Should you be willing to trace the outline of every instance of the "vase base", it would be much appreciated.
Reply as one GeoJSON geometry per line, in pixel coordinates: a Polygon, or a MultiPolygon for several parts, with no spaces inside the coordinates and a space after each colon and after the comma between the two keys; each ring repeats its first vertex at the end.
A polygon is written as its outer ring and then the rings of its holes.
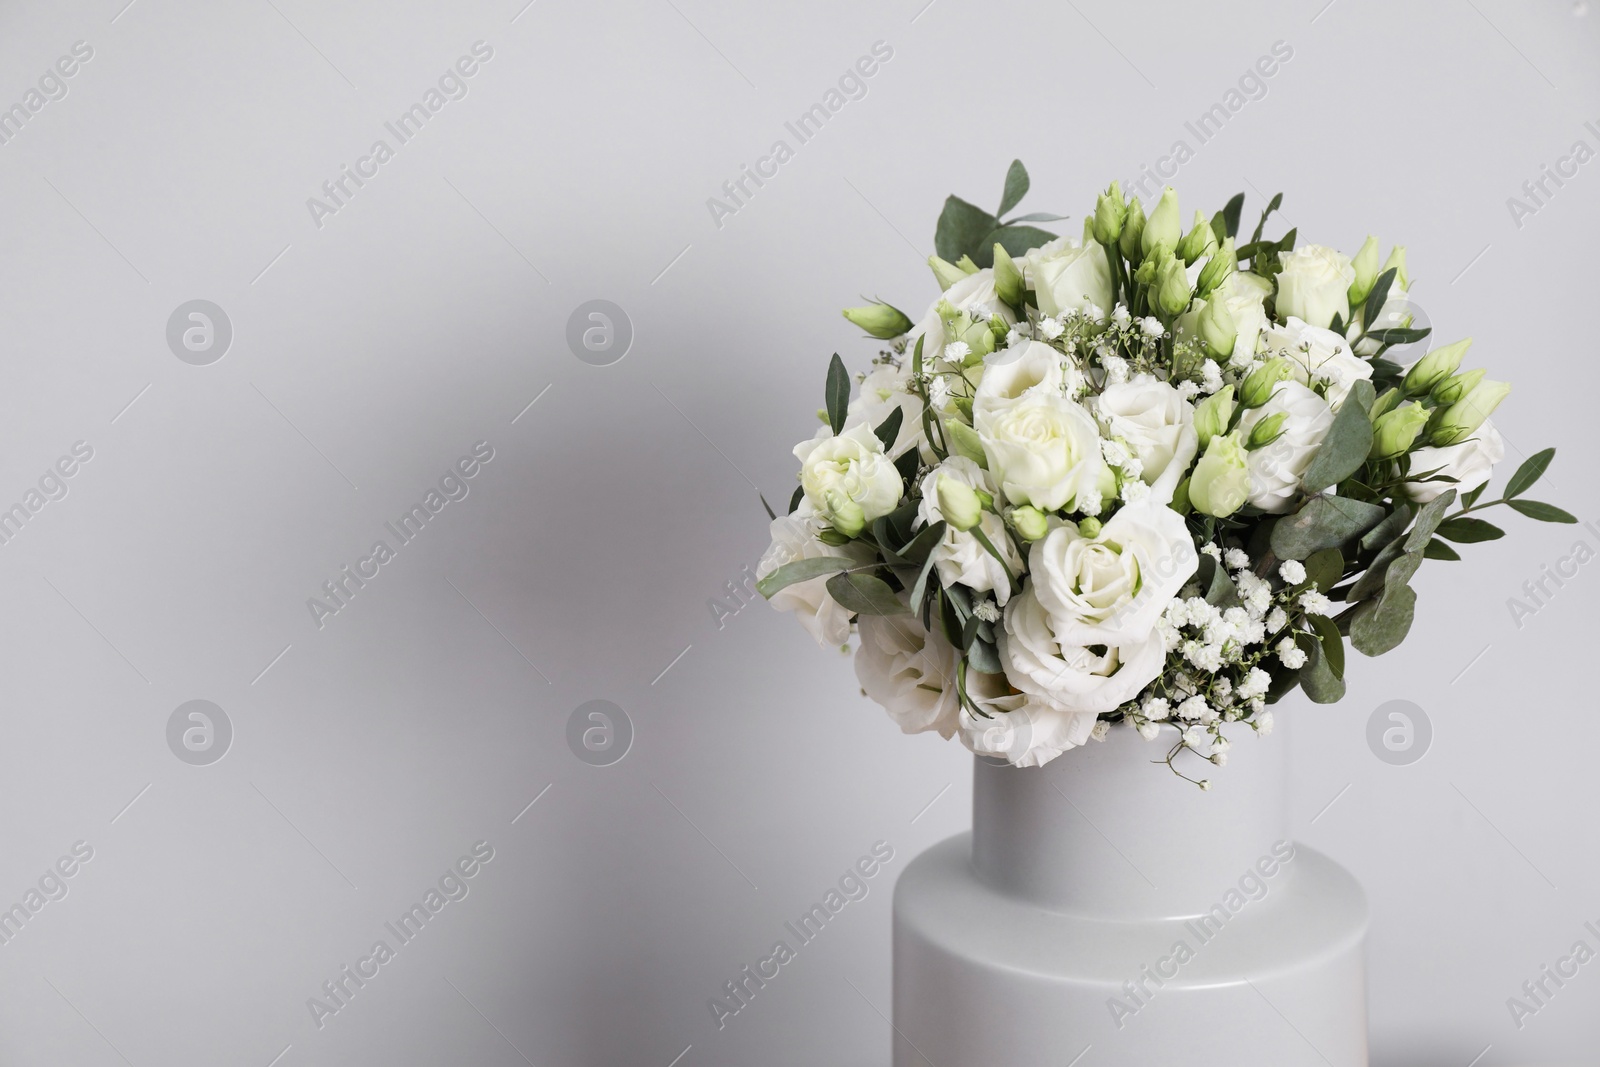
{"type": "Polygon", "coordinates": [[[1366,898],[1353,876],[1320,852],[1296,845],[1289,861],[1241,872],[1238,883],[1214,887],[1215,908],[1202,915],[1131,921],[1057,912],[997,892],[973,873],[970,834],[960,834],[932,847],[909,864],[896,883],[894,908],[895,1067],[1062,1067],[1091,1047],[1084,1067],[1181,1063],[1188,1067],[1246,1063],[1287,1067],[1366,1067],[1367,1054],[1364,940],[1367,922],[1366,898]]]}

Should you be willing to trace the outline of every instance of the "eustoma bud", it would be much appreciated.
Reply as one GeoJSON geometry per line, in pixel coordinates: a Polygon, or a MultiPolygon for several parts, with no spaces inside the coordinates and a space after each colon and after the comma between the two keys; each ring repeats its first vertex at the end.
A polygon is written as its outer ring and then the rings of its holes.
{"type": "Polygon", "coordinates": [[[1410,401],[1378,417],[1374,424],[1374,439],[1370,455],[1376,459],[1393,459],[1408,452],[1428,420],[1430,413],[1423,405],[1415,401],[1410,401]]]}
{"type": "Polygon", "coordinates": [[[1240,405],[1248,409],[1260,407],[1269,400],[1276,385],[1292,376],[1293,368],[1289,360],[1280,356],[1268,360],[1255,370],[1245,379],[1240,391],[1240,405]]]}
{"type": "Polygon", "coordinates": [[[1369,295],[1380,273],[1378,255],[1379,246],[1376,238],[1369,235],[1352,262],[1355,273],[1355,277],[1348,290],[1348,296],[1351,307],[1355,308],[1369,295]]]}
{"type": "Polygon", "coordinates": [[[1201,271],[1197,281],[1197,295],[1206,297],[1226,280],[1237,268],[1237,259],[1233,237],[1228,237],[1210,257],[1201,271]]]}
{"type": "Polygon", "coordinates": [[[940,511],[947,523],[957,531],[967,531],[978,525],[982,512],[982,504],[976,492],[968,485],[947,475],[941,475],[937,482],[937,498],[940,511]]]}
{"type": "Polygon", "coordinates": [[[1117,243],[1121,235],[1128,208],[1123,196],[1119,182],[1113,181],[1105,192],[1098,196],[1093,221],[1094,238],[1102,245],[1111,246],[1117,243]]]}
{"type": "Polygon", "coordinates": [[[1485,370],[1478,368],[1455,376],[1442,381],[1431,391],[1430,398],[1437,407],[1450,407],[1471,391],[1485,377],[1485,370]]]}
{"type": "Polygon", "coordinates": [[[1165,188],[1160,199],[1145,224],[1141,242],[1142,251],[1146,258],[1174,251],[1182,235],[1178,201],[1176,192],[1170,186],[1165,188]]]}
{"type": "Polygon", "coordinates": [[[1288,412],[1280,411],[1260,419],[1251,430],[1245,444],[1246,449],[1250,451],[1258,450],[1276,441],[1283,431],[1283,427],[1288,417],[1288,412]]]}
{"type": "Polygon", "coordinates": [[[1119,240],[1119,248],[1124,258],[1131,263],[1137,263],[1141,261],[1142,239],[1146,224],[1146,219],[1140,199],[1136,196],[1129,201],[1119,240]]]}
{"type": "Polygon", "coordinates": [[[837,489],[828,489],[824,495],[832,527],[839,533],[848,538],[854,538],[862,532],[865,524],[864,512],[862,506],[837,489]]]}
{"type": "Polygon", "coordinates": [[[872,337],[885,340],[900,337],[911,329],[913,322],[903,313],[886,303],[879,302],[867,306],[843,309],[842,315],[872,337]]]}
{"type": "Polygon", "coordinates": [[[968,274],[962,268],[935,255],[929,257],[928,262],[935,276],[941,292],[948,290],[951,286],[965,278],[968,274]]]}
{"type": "Polygon", "coordinates": [[[1183,261],[1175,255],[1168,254],[1161,262],[1157,269],[1155,283],[1157,290],[1157,300],[1162,311],[1169,317],[1178,315],[1188,307],[1192,294],[1189,286],[1183,261]]]}
{"type": "Polygon", "coordinates": [[[1217,517],[1226,517],[1241,508],[1249,496],[1249,477],[1245,450],[1236,433],[1214,437],[1191,475],[1188,488],[1189,501],[1197,511],[1217,517]]]}
{"type": "Polygon", "coordinates": [[[1391,253],[1383,267],[1384,271],[1392,268],[1396,270],[1395,285],[1402,289],[1409,290],[1409,279],[1406,269],[1406,247],[1397,245],[1392,249],[1391,253]]]}
{"type": "Polygon", "coordinates": [[[1472,339],[1468,338],[1430,351],[1413,365],[1407,372],[1403,381],[1403,387],[1407,395],[1418,396],[1427,394],[1457,371],[1465,354],[1472,344],[1472,339]]]}
{"type": "Polygon", "coordinates": [[[1223,433],[1231,420],[1235,408],[1234,397],[1235,387],[1231,384],[1200,401],[1195,408],[1194,425],[1199,437],[1199,448],[1204,449],[1208,446],[1211,439],[1223,433]]]}
{"type": "Polygon", "coordinates": [[[1192,264],[1214,252],[1218,246],[1217,240],[1209,222],[1204,218],[1203,214],[1196,211],[1194,225],[1177,246],[1177,254],[1187,264],[1192,264]]]}
{"type": "Polygon", "coordinates": [[[1047,517],[1040,509],[1028,505],[1014,508],[1009,512],[1012,526],[1023,539],[1030,542],[1041,540],[1048,531],[1047,517]]]}
{"type": "Polygon", "coordinates": [[[1470,437],[1481,425],[1511,390],[1511,384],[1484,379],[1476,385],[1467,394],[1446,410],[1430,439],[1430,443],[1439,446],[1456,444],[1470,437]]]}
{"type": "Polygon", "coordinates": [[[1198,316],[1198,328],[1200,337],[1209,354],[1223,361],[1232,355],[1237,336],[1236,324],[1223,299],[1214,299],[1205,303],[1198,316]]]}

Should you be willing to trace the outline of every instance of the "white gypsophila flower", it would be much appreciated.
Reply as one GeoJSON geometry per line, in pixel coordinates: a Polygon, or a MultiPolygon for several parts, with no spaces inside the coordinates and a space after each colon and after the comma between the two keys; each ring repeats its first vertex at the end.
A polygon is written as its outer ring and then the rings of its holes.
{"type": "Polygon", "coordinates": [[[1136,695],[1160,674],[1165,656],[1160,640],[1152,632],[1135,639],[1079,643],[1062,635],[1056,623],[1037,598],[1035,585],[1029,584],[1007,604],[1003,626],[997,633],[998,652],[1010,684],[1057,712],[1074,714],[1109,712],[1136,695]]]}
{"type": "MultiPolygon", "coordinates": [[[[1123,462],[1122,467],[1123,472],[1129,477],[1142,480],[1143,470],[1144,472],[1143,462],[1136,456],[1131,456],[1123,462]]],[[[1151,488],[1146,483],[1146,489],[1151,488]]]]}
{"type": "Polygon", "coordinates": [[[1298,382],[1282,381],[1277,384],[1265,405],[1245,412],[1239,423],[1239,435],[1246,439],[1260,420],[1279,413],[1287,415],[1280,434],[1271,444],[1247,452],[1247,461],[1250,483],[1249,503],[1269,513],[1281,513],[1290,509],[1299,499],[1301,477],[1314,458],[1333,421],[1333,413],[1326,401],[1298,382]]]}
{"type": "Polygon", "coordinates": [[[990,305],[986,302],[976,301],[969,306],[967,310],[968,316],[975,321],[986,321],[991,317],[992,313],[990,305]]]}
{"type": "MultiPolygon", "coordinates": [[[[854,542],[838,548],[824,543],[815,537],[819,527],[813,519],[809,504],[803,502],[794,514],[776,518],[770,523],[771,544],[756,567],[757,578],[761,580],[790,562],[819,557],[840,557],[861,564],[871,557],[871,548],[854,542]]],[[[793,611],[801,624],[823,648],[839,648],[849,639],[852,612],[839,605],[826,590],[827,575],[787,586],[770,597],[769,602],[778,611],[793,611]]]]}
{"type": "Polygon", "coordinates": [[[1159,736],[1160,732],[1159,726],[1152,722],[1145,722],[1138,725],[1137,729],[1142,738],[1146,740],[1154,740],[1159,736]]]}
{"type": "Polygon", "coordinates": [[[1202,365],[1202,377],[1201,390],[1209,395],[1216,392],[1223,388],[1224,382],[1220,368],[1214,360],[1207,358],[1202,365]]]}
{"type": "Polygon", "coordinates": [[[1186,380],[1178,384],[1177,389],[1181,397],[1187,401],[1191,401],[1200,391],[1200,385],[1190,380],[1186,380]]]}
{"type": "Polygon", "coordinates": [[[1182,737],[1184,745],[1195,750],[1206,746],[1209,736],[1208,732],[1201,725],[1193,725],[1184,730],[1182,737]]]}
{"type": "Polygon", "coordinates": [[[1102,720],[1096,722],[1093,727],[1090,735],[1093,740],[1098,741],[1104,741],[1110,732],[1110,724],[1102,720]]]}
{"type": "Polygon", "coordinates": [[[1097,304],[1091,304],[1084,311],[1086,318],[1097,324],[1103,323],[1106,318],[1103,308],[1097,304]]]}
{"type": "Polygon", "coordinates": [[[994,600],[986,597],[974,607],[973,614],[982,621],[993,623],[1001,620],[1001,613],[994,600]]]}
{"type": "Polygon", "coordinates": [[[1102,456],[1108,464],[1119,467],[1128,459],[1130,454],[1127,450],[1118,440],[1111,438],[1101,440],[1100,445],[1102,456]]]}
{"type": "Polygon", "coordinates": [[[1148,316],[1139,321],[1141,328],[1146,335],[1153,338],[1160,338],[1165,332],[1165,328],[1159,319],[1153,316],[1148,316]]]}
{"type": "Polygon", "coordinates": [[[1151,499],[1152,490],[1147,484],[1140,480],[1133,478],[1124,482],[1121,487],[1121,496],[1125,503],[1132,504],[1151,499]]]}
{"type": "Polygon", "coordinates": [[[1103,509],[1104,503],[1102,495],[1098,489],[1088,489],[1080,493],[1074,510],[1080,511],[1087,516],[1093,517],[1099,515],[1103,509]]]}
{"type": "Polygon", "coordinates": [[[1333,613],[1333,604],[1326,595],[1314,590],[1307,590],[1299,595],[1298,602],[1302,610],[1309,615],[1327,616],[1333,613]]]}
{"type": "Polygon", "coordinates": [[[1199,548],[1200,554],[1208,556],[1220,563],[1222,560],[1222,551],[1220,547],[1214,543],[1209,542],[1199,548]]]}
{"type": "Polygon", "coordinates": [[[971,351],[970,347],[965,341],[955,341],[947,344],[943,349],[942,358],[951,363],[959,363],[969,355],[971,351]]]}
{"type": "Polygon", "coordinates": [[[1119,327],[1126,327],[1131,321],[1131,316],[1126,305],[1119,303],[1115,307],[1112,316],[1112,320],[1115,325],[1119,327]]]}
{"type": "Polygon", "coordinates": [[[1297,646],[1292,638],[1286,636],[1275,648],[1276,654],[1285,667],[1292,669],[1298,669],[1307,662],[1307,654],[1297,646]]]}
{"type": "Polygon", "coordinates": [[[1286,560],[1279,566],[1279,575],[1286,584],[1295,585],[1306,580],[1306,571],[1302,562],[1294,560],[1286,560]]]}
{"type": "Polygon", "coordinates": [[[1176,387],[1146,374],[1141,374],[1132,380],[1108,384],[1095,403],[1096,412],[1108,427],[1110,433],[1123,441],[1141,465],[1137,477],[1150,486],[1158,503],[1168,504],[1198,451],[1198,433],[1194,425],[1194,411],[1176,387]]]}
{"type": "Polygon", "coordinates": [[[1273,607],[1266,617],[1265,624],[1265,630],[1274,633],[1283,629],[1288,620],[1287,614],[1282,607],[1273,607]]]}
{"type": "Polygon", "coordinates": [[[1251,560],[1248,553],[1238,548],[1229,548],[1225,555],[1227,567],[1232,570],[1251,567],[1251,560]]]}
{"type": "Polygon", "coordinates": [[[1252,667],[1248,672],[1235,691],[1240,700],[1251,700],[1266,694],[1270,685],[1271,679],[1269,674],[1258,667],[1252,667]]]}
{"type": "Polygon", "coordinates": [[[1257,711],[1252,718],[1252,722],[1256,729],[1258,734],[1263,736],[1271,734],[1274,726],[1274,717],[1272,711],[1257,711]]]}
{"type": "Polygon", "coordinates": [[[1290,318],[1285,325],[1270,324],[1261,332],[1260,352],[1268,357],[1282,356],[1288,359],[1294,372],[1294,379],[1306,387],[1325,382],[1328,403],[1335,412],[1340,408],[1354,381],[1371,379],[1372,367],[1369,361],[1354,355],[1345,339],[1338,333],[1309,324],[1298,318],[1290,318]]]}
{"type": "Polygon", "coordinates": [[[1425,446],[1417,449],[1410,455],[1410,470],[1415,475],[1452,477],[1454,481],[1436,480],[1407,482],[1404,488],[1406,495],[1417,503],[1429,502],[1448,489],[1456,489],[1462,495],[1488,483],[1494,466],[1505,457],[1505,439],[1487,418],[1469,440],[1443,447],[1425,446]]]}
{"type": "Polygon", "coordinates": [[[1051,317],[1045,317],[1038,323],[1038,333],[1046,340],[1056,340],[1064,331],[1064,327],[1058,319],[1051,317]]]}
{"type": "Polygon", "coordinates": [[[1085,537],[1074,523],[1060,523],[1029,550],[1030,583],[1040,604],[1050,616],[1055,630],[1066,642],[1093,645],[1146,637],[1175,594],[1199,564],[1185,520],[1168,507],[1149,500],[1123,507],[1092,537],[1085,537]]]}
{"type": "MultiPolygon", "coordinates": [[[[929,404],[937,410],[943,410],[949,402],[951,395],[951,387],[947,378],[942,375],[935,375],[932,380],[928,389],[929,404]]],[[[913,424],[913,432],[921,433],[921,423],[919,421],[913,424]]]]}
{"type": "Polygon", "coordinates": [[[1102,357],[1101,362],[1106,374],[1106,384],[1113,386],[1123,384],[1129,380],[1130,372],[1128,361],[1122,357],[1113,355],[1102,357]]]}
{"type": "Polygon", "coordinates": [[[1017,345],[1025,336],[1015,325],[1006,331],[1005,342],[1007,348],[1017,345]]]}
{"type": "Polygon", "coordinates": [[[1222,704],[1227,702],[1232,695],[1234,690],[1233,683],[1226,677],[1218,677],[1213,681],[1211,695],[1213,701],[1222,704]]]}
{"type": "Polygon", "coordinates": [[[959,702],[955,678],[958,655],[936,626],[933,632],[927,631],[910,615],[885,616],[863,615],[859,619],[860,642],[853,661],[860,685],[869,697],[881,705],[906,734],[934,730],[947,740],[956,731],[959,702]]]}
{"type": "Polygon", "coordinates": [[[1170,712],[1170,705],[1167,699],[1159,697],[1148,697],[1141,707],[1141,711],[1146,718],[1154,722],[1159,722],[1168,719],[1170,712]]]}
{"type": "MultiPolygon", "coordinates": [[[[943,536],[930,553],[941,582],[946,585],[961,584],[978,593],[993,592],[1000,605],[1004,606],[1010,594],[1010,580],[1005,567],[1017,574],[1024,561],[1006,531],[1003,519],[992,511],[985,510],[980,514],[978,527],[1005,559],[1005,566],[982,544],[971,530],[960,530],[948,525],[943,536]]],[[[941,479],[947,478],[973,489],[994,495],[995,488],[987,473],[973,460],[953,454],[923,476],[916,525],[925,526],[946,519],[938,502],[938,486],[941,479]]]]}
{"type": "Polygon", "coordinates": [[[1235,575],[1235,584],[1241,601],[1253,617],[1259,618],[1265,615],[1271,605],[1272,591],[1269,583],[1248,570],[1240,570],[1235,575]]]}

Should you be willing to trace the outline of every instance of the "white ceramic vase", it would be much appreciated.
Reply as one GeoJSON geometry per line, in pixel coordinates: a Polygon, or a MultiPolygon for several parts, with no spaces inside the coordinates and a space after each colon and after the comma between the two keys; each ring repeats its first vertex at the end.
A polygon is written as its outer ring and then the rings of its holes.
{"type": "Polygon", "coordinates": [[[973,829],[930,848],[908,865],[897,883],[894,906],[894,1064],[898,1067],[1107,1067],[1167,1064],[1189,1067],[1364,1067],[1367,1062],[1364,948],[1368,909],[1359,883],[1332,860],[1289,839],[1287,743],[1281,734],[1259,739],[1240,729],[1227,766],[1216,769],[1191,756],[1183,766],[1204,768],[1213,785],[1206,793],[1159,765],[1168,743],[1144,741],[1131,729],[1117,728],[1106,741],[1068,752],[1042,768],[1021,769],[975,761],[973,829]]]}

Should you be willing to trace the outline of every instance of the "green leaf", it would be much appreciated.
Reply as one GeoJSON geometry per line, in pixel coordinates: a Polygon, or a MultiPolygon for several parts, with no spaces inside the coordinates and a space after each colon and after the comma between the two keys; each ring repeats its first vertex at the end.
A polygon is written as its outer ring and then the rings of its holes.
{"type": "Polygon", "coordinates": [[[797,560],[784,565],[757,582],[757,591],[769,599],[777,592],[790,585],[811,580],[824,575],[839,573],[855,565],[855,561],[845,557],[823,556],[797,560]]]}
{"type": "Polygon", "coordinates": [[[1307,578],[1307,584],[1324,593],[1333,588],[1343,577],[1344,569],[1344,560],[1339,548],[1331,547],[1311,553],[1304,561],[1307,578]]]}
{"type": "Polygon", "coordinates": [[[1362,604],[1351,619],[1350,630],[1351,644],[1366,656],[1378,656],[1399,645],[1407,635],[1414,617],[1416,594],[1409,586],[1398,583],[1386,584],[1382,595],[1375,600],[1362,604]]]}
{"type": "Polygon", "coordinates": [[[1280,518],[1274,525],[1271,536],[1271,549],[1278,558],[1301,560],[1321,549],[1340,546],[1377,525],[1388,513],[1380,506],[1352,499],[1333,496],[1319,496],[1311,499],[1297,513],[1280,518]]]}
{"type": "Polygon", "coordinates": [[[1006,221],[1007,226],[1025,222],[1050,221],[1062,221],[1071,217],[1047,212],[1035,212],[1024,215],[1016,216],[1006,221]]]}
{"type": "Polygon", "coordinates": [[[1369,293],[1363,311],[1363,328],[1369,331],[1387,300],[1391,288],[1397,274],[1397,268],[1390,268],[1380,274],[1369,293]]]}
{"type": "Polygon", "coordinates": [[[1508,505],[1521,514],[1539,521],[1575,524],[1579,519],[1564,510],[1546,503],[1521,499],[1507,500],[1508,505]]]}
{"type": "Polygon", "coordinates": [[[1455,517],[1442,522],[1435,531],[1439,537],[1458,543],[1474,543],[1498,539],[1504,536],[1503,530],[1483,520],[1469,517],[1455,517]]]}
{"type": "Polygon", "coordinates": [[[1030,180],[1026,169],[1020,159],[1014,159],[1009,166],[1005,180],[1003,193],[997,215],[1002,216],[1016,206],[1029,190],[1030,180]]]}
{"type": "Polygon", "coordinates": [[[1464,507],[1471,508],[1482,495],[1487,488],[1487,481],[1485,483],[1470,491],[1462,495],[1461,500],[1464,507]]]}
{"type": "Polygon", "coordinates": [[[891,616],[909,613],[909,609],[885,582],[869,574],[863,573],[838,573],[828,580],[826,588],[835,601],[848,610],[859,615],[891,616]]]}
{"type": "MultiPolygon", "coordinates": [[[[1224,222],[1225,236],[1237,238],[1244,199],[1244,193],[1240,192],[1229,200],[1221,213],[1224,222]]],[[[1219,236],[1219,241],[1223,239],[1219,236]]]]}
{"type": "Polygon", "coordinates": [[[979,436],[973,428],[958,420],[950,420],[945,424],[950,444],[957,455],[970,459],[981,467],[987,469],[987,459],[979,436]]]}
{"type": "Polygon", "coordinates": [[[892,448],[899,435],[903,420],[903,409],[897,406],[874,431],[887,453],[892,448]]]}
{"type": "Polygon", "coordinates": [[[1346,685],[1342,678],[1333,673],[1324,653],[1322,643],[1313,635],[1306,633],[1296,634],[1296,643],[1307,655],[1307,662],[1299,671],[1299,683],[1309,699],[1318,704],[1335,703],[1345,695],[1346,685]]]}
{"type": "Polygon", "coordinates": [[[1269,216],[1280,207],[1284,196],[1280,191],[1272,197],[1267,207],[1262,214],[1251,238],[1251,244],[1260,242],[1266,222],[1269,216]]]}
{"type": "Polygon", "coordinates": [[[1384,345],[1409,344],[1423,339],[1431,333],[1431,328],[1397,328],[1378,329],[1367,333],[1366,337],[1375,340],[1384,345]]]}
{"type": "Polygon", "coordinates": [[[1209,604],[1219,607],[1233,606],[1237,601],[1237,587],[1228,575],[1225,568],[1208,557],[1202,558],[1212,564],[1212,571],[1208,581],[1201,582],[1208,587],[1204,597],[1209,604]]]}
{"type": "Polygon", "coordinates": [[[903,481],[909,483],[914,482],[921,468],[921,458],[919,449],[915,447],[909,449],[893,462],[903,481]]]}
{"type": "Polygon", "coordinates": [[[980,639],[974,642],[967,650],[967,656],[969,665],[980,672],[986,674],[994,675],[1003,673],[1003,667],[994,644],[980,639]]]}
{"type": "MultiPolygon", "coordinates": [[[[910,597],[910,606],[912,613],[925,618],[925,610],[924,600],[928,590],[930,577],[933,572],[935,564],[935,558],[930,551],[915,582],[911,588],[910,597]]],[[[942,522],[935,525],[943,528],[942,522]]]]}
{"type": "Polygon", "coordinates": [[[1054,239],[1057,235],[1032,226],[1007,225],[996,229],[986,237],[984,248],[988,249],[986,261],[979,261],[980,267],[993,266],[993,245],[998,243],[1013,257],[1021,256],[1028,251],[1054,239]]]}
{"type": "Polygon", "coordinates": [[[1522,496],[1542,477],[1555,457],[1555,448],[1547,448],[1522,460],[1522,464],[1506,484],[1506,499],[1522,496]]]}
{"type": "Polygon", "coordinates": [[[1362,551],[1371,551],[1389,543],[1399,537],[1410,523],[1413,514],[1408,505],[1399,502],[1394,510],[1381,522],[1361,538],[1360,547],[1362,551]]]}
{"type": "Polygon", "coordinates": [[[999,223],[995,216],[959,198],[952,195],[946,201],[936,227],[935,246],[937,254],[942,258],[953,263],[964,255],[970,255],[980,266],[992,258],[992,243],[984,239],[997,228],[999,223]]]}
{"type": "Polygon", "coordinates": [[[1323,656],[1328,668],[1336,679],[1343,680],[1345,668],[1345,658],[1343,640],[1337,625],[1330,617],[1311,614],[1308,619],[1318,636],[1323,656]]]}
{"type": "Polygon", "coordinates": [[[1434,537],[1429,541],[1424,550],[1425,558],[1432,559],[1454,561],[1459,561],[1462,557],[1445,542],[1434,537]]]}
{"type": "Polygon", "coordinates": [[[851,386],[849,375],[839,355],[835,353],[830,362],[826,383],[826,410],[832,431],[836,435],[842,432],[846,420],[851,386]]]}
{"type": "Polygon", "coordinates": [[[1453,488],[1444,491],[1421,508],[1418,513],[1415,524],[1407,535],[1404,544],[1405,550],[1414,551],[1424,548],[1427,540],[1431,538],[1445,517],[1445,513],[1454,500],[1456,492],[1453,488]]]}
{"type": "Polygon", "coordinates": [[[775,521],[777,517],[775,512],[771,506],[766,500],[764,495],[758,492],[762,505],[769,516],[769,520],[775,521]]]}
{"type": "Polygon", "coordinates": [[[797,486],[791,497],[788,510],[788,514],[793,514],[798,508],[804,497],[804,490],[803,486],[797,486]]]}
{"type": "Polygon", "coordinates": [[[1373,429],[1366,412],[1358,403],[1344,403],[1336,415],[1316,454],[1301,477],[1301,484],[1308,492],[1317,493],[1344,480],[1363,466],[1372,447],[1373,429]]]}

